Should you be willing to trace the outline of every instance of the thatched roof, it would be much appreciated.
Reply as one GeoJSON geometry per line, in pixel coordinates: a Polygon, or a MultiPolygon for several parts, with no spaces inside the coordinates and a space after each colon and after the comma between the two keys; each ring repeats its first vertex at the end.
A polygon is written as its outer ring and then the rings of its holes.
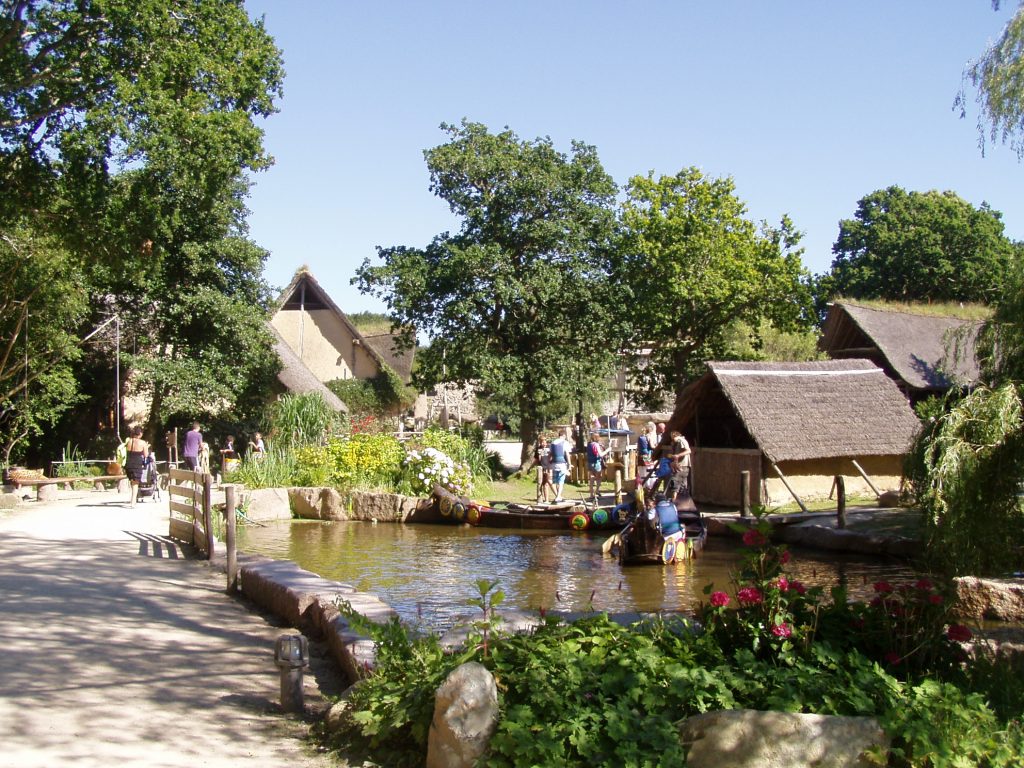
{"type": "MultiPolygon", "coordinates": [[[[284,309],[298,309],[300,305],[300,296],[302,296],[301,304],[306,310],[326,309],[335,314],[352,336],[356,343],[365,349],[378,366],[390,365],[376,346],[370,344],[355,327],[344,312],[338,307],[312,274],[308,267],[304,265],[297,270],[288,286],[280,293],[274,309],[275,313],[284,309]]],[[[401,371],[395,371],[401,376],[401,371]]]]}
{"type": "Polygon", "coordinates": [[[274,349],[281,361],[282,368],[278,375],[278,379],[288,392],[295,394],[300,394],[308,392],[320,392],[327,404],[339,412],[347,412],[348,408],[324,383],[320,381],[285,341],[277,330],[268,321],[267,326],[274,338],[274,349]]]}
{"type": "Polygon", "coordinates": [[[415,352],[415,348],[400,351],[396,351],[395,343],[398,335],[389,333],[365,334],[363,338],[401,379],[407,385],[411,380],[412,369],[415,352]]]}
{"type": "Polygon", "coordinates": [[[707,374],[690,386],[672,420],[673,425],[691,422],[699,411],[703,399],[722,394],[757,445],[772,462],[823,458],[904,455],[919,429],[919,423],[908,402],[892,380],[872,362],[862,359],[791,363],[755,362],[709,362],[707,374]]]}
{"type": "Polygon", "coordinates": [[[831,307],[823,328],[821,348],[833,358],[855,357],[872,359],[912,390],[941,392],[957,384],[968,385],[978,381],[979,372],[974,353],[976,335],[981,323],[952,317],[931,316],[892,310],[871,308],[837,301],[831,307]]]}

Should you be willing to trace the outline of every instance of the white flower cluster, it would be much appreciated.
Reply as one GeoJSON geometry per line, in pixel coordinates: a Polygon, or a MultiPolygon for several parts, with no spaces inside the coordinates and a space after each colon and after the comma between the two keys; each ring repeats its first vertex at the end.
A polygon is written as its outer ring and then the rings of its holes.
{"type": "Polygon", "coordinates": [[[420,450],[409,450],[403,462],[410,470],[413,489],[419,493],[430,493],[434,485],[438,484],[457,494],[468,493],[470,476],[468,466],[455,462],[443,452],[431,447],[420,450]]]}

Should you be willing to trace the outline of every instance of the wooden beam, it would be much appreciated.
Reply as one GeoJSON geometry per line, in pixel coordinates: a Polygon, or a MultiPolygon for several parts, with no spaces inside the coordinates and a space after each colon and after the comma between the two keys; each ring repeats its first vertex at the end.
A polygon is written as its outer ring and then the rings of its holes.
{"type": "Polygon", "coordinates": [[[808,513],[808,510],[805,505],[789,484],[787,479],[779,468],[775,462],[771,462],[771,465],[785,486],[804,513],[808,513]]]}
{"type": "Polygon", "coordinates": [[[855,467],[870,487],[878,498],[881,494],[877,487],[873,483],[869,477],[863,469],[856,460],[852,460],[852,462],[855,467]]]}

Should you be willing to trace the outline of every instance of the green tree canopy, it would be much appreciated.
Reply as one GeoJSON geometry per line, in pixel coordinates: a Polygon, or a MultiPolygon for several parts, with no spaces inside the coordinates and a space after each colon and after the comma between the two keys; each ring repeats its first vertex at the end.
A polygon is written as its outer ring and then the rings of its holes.
{"type": "Polygon", "coordinates": [[[460,126],[442,125],[450,141],[425,152],[433,192],[446,201],[461,220],[460,232],[439,234],[426,248],[393,247],[377,249],[383,265],[373,267],[367,258],[354,279],[362,291],[382,296],[408,344],[414,344],[413,327],[430,337],[431,344],[420,352],[416,376],[420,387],[441,382],[476,383],[492,401],[508,403],[508,412],[518,414],[525,458],[530,457],[539,419],[566,414],[552,412],[608,374],[618,353],[627,298],[611,279],[615,271],[614,182],[603,170],[593,147],[574,141],[569,155],[556,151],[550,139],[521,140],[511,129],[493,134],[483,125],[464,121],[460,126]]]}
{"type": "Polygon", "coordinates": [[[621,279],[636,297],[630,307],[635,323],[633,349],[650,349],[649,364],[638,371],[641,396],[653,407],[659,393],[670,392],[678,397],[686,383],[701,371],[705,361],[720,358],[730,342],[728,330],[735,321],[745,322],[756,347],[764,318],[782,331],[808,326],[814,319],[798,247],[800,236],[786,217],[776,229],[746,220],[746,206],[737,198],[732,178],[709,178],[696,168],[687,168],[672,176],[635,176],[630,182],[621,215],[627,241],[621,279]]]}
{"type": "Polygon", "coordinates": [[[867,195],[858,202],[855,217],[840,222],[830,277],[832,294],[852,298],[904,301],[957,301],[991,303],[998,295],[1002,278],[1019,253],[1013,243],[1004,236],[1001,215],[984,204],[978,209],[952,192],[908,192],[896,185],[867,195]]]}
{"type": "MultiPolygon", "coordinates": [[[[961,117],[966,116],[966,85],[968,81],[977,91],[976,99],[980,107],[978,120],[979,144],[984,153],[987,133],[990,141],[1006,143],[1017,153],[1018,159],[1024,158],[1024,59],[1024,5],[1023,3],[997,39],[980,58],[969,63],[964,72],[964,84],[954,103],[961,109],[961,117]]],[[[993,8],[999,9],[999,0],[993,0],[993,8]]]]}
{"type": "Polygon", "coordinates": [[[0,183],[13,192],[0,197],[0,233],[21,225],[39,237],[54,237],[91,298],[93,316],[78,326],[70,320],[64,331],[78,333],[115,313],[122,317],[126,346],[134,351],[135,382],[154,399],[154,419],[242,404],[263,395],[275,362],[269,358],[270,340],[262,321],[269,292],[261,276],[266,253],[247,240],[244,201],[248,188],[247,174],[269,165],[257,120],[272,113],[283,75],[280,55],[260,21],[250,20],[241,0],[23,0],[3,4],[0,32],[0,183]]]}

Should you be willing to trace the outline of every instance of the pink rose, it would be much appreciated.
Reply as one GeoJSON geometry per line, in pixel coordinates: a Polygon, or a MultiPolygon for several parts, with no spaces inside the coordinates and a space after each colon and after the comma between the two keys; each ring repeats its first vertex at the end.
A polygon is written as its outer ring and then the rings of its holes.
{"type": "Polygon", "coordinates": [[[739,590],[737,597],[740,603],[748,605],[755,605],[763,602],[763,595],[757,588],[751,587],[746,587],[739,590]]]}
{"type": "Polygon", "coordinates": [[[742,541],[744,545],[751,547],[758,547],[763,546],[766,542],[765,536],[760,532],[754,529],[749,529],[743,534],[742,541]]]}
{"type": "Polygon", "coordinates": [[[918,590],[923,591],[928,591],[932,590],[934,586],[932,581],[926,578],[921,578],[923,579],[918,580],[915,585],[918,590]]]}
{"type": "Polygon", "coordinates": [[[875,582],[873,586],[876,593],[889,593],[893,591],[893,586],[889,582],[885,581],[875,582]]]}
{"type": "Polygon", "coordinates": [[[723,607],[728,605],[730,601],[730,597],[727,593],[720,591],[716,591],[711,594],[710,599],[710,604],[714,607],[723,607]]]}
{"type": "Polygon", "coordinates": [[[782,638],[787,638],[791,636],[792,632],[791,628],[785,623],[780,623],[780,624],[772,626],[771,631],[774,636],[782,638]]]}
{"type": "Polygon", "coordinates": [[[780,555],[780,561],[783,565],[788,564],[791,558],[790,552],[784,549],[780,555]]]}
{"type": "Polygon", "coordinates": [[[929,602],[934,605],[938,605],[942,604],[943,600],[942,596],[937,594],[932,594],[928,596],[929,602]]]}
{"type": "Polygon", "coordinates": [[[790,585],[787,578],[783,576],[780,576],[777,581],[778,589],[782,592],[788,591],[790,585]]]}
{"type": "Polygon", "coordinates": [[[796,592],[800,595],[804,595],[807,590],[805,586],[799,581],[795,580],[789,583],[789,588],[796,592]]]}

